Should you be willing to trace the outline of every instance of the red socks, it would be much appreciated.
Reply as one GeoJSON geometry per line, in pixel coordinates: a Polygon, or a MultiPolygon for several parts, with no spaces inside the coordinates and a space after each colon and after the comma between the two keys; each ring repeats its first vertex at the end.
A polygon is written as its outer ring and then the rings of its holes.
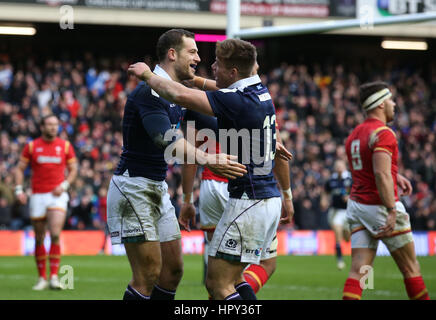
{"type": "MultiPolygon", "coordinates": [[[[421,276],[416,277],[404,279],[406,290],[408,295],[411,300],[430,300],[426,287],[421,276]]],[[[360,282],[356,279],[348,278],[345,283],[343,294],[343,300],[361,300],[362,290],[360,286],[360,282]]]]}
{"type": "Polygon", "coordinates": [[[269,277],[266,271],[262,266],[258,265],[251,264],[243,273],[245,280],[252,288],[255,293],[257,293],[263,286],[267,281],[269,277]]]}
{"type": "Polygon", "coordinates": [[[46,270],[46,250],[44,246],[45,245],[35,245],[35,258],[39,277],[44,277],[42,278],[47,279],[46,270]]]}
{"type": "Polygon", "coordinates": [[[417,276],[419,277],[416,277],[404,279],[404,281],[407,293],[409,297],[409,299],[414,300],[430,300],[428,293],[428,292],[424,283],[422,276],[417,276]]]}
{"type": "Polygon", "coordinates": [[[50,253],[49,252],[50,270],[50,277],[51,277],[58,274],[58,271],[60,263],[60,245],[58,244],[51,244],[50,253]]]}
{"type": "Polygon", "coordinates": [[[360,285],[360,281],[352,278],[347,278],[347,279],[344,286],[343,293],[343,300],[360,300],[362,295],[362,289],[360,285]]]}

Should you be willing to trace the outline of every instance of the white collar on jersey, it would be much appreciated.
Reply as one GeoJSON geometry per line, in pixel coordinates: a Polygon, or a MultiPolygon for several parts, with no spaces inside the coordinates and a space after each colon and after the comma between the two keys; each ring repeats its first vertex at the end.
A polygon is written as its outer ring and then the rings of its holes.
{"type": "Polygon", "coordinates": [[[234,83],[229,86],[228,89],[237,89],[242,90],[246,87],[262,82],[261,81],[260,76],[256,75],[250,77],[241,79],[234,83]]]}
{"type": "MultiPolygon", "coordinates": [[[[161,67],[158,65],[156,65],[154,70],[153,73],[162,77],[169,80],[172,80],[168,73],[161,67]]],[[[152,95],[158,98],[160,97],[158,93],[152,89],[151,90],[152,95]]]]}
{"type": "Polygon", "coordinates": [[[153,73],[169,80],[172,80],[168,73],[161,67],[158,65],[156,65],[154,70],[153,73]]]}

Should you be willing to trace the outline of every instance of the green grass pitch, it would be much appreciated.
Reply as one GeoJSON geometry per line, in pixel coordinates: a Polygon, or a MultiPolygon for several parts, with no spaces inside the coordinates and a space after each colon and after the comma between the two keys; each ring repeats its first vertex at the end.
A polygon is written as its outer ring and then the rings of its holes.
{"type": "MultiPolygon", "coordinates": [[[[131,275],[126,256],[66,256],[62,257],[61,265],[69,265],[73,267],[74,275],[74,289],[59,291],[46,290],[41,292],[37,292],[30,290],[37,278],[35,263],[32,256],[24,257],[0,257],[0,300],[50,299],[57,300],[120,300],[131,275]]],[[[278,256],[277,271],[258,294],[258,298],[264,300],[323,300],[340,299],[344,282],[347,276],[350,261],[350,257],[344,257],[348,267],[340,272],[336,267],[335,256],[278,256]]],[[[374,288],[364,290],[363,299],[379,300],[402,299],[407,299],[401,275],[393,261],[390,257],[376,257],[374,265],[374,276],[373,280],[374,288]]],[[[207,294],[202,282],[203,268],[201,255],[186,255],[184,259],[185,265],[185,272],[177,292],[176,299],[189,300],[207,300],[207,294]]],[[[422,273],[431,298],[436,298],[436,257],[419,257],[422,273]]]]}

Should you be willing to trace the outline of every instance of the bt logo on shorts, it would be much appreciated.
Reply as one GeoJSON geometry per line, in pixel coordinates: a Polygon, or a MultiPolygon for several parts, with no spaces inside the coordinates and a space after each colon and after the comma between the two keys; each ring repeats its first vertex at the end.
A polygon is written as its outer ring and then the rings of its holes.
{"type": "Polygon", "coordinates": [[[260,256],[261,252],[262,252],[262,248],[257,248],[259,249],[246,249],[245,252],[250,254],[254,254],[256,256],[260,256]]]}
{"type": "Polygon", "coordinates": [[[226,241],[225,245],[226,247],[231,249],[235,249],[237,245],[237,241],[233,239],[230,239],[226,241]]]}

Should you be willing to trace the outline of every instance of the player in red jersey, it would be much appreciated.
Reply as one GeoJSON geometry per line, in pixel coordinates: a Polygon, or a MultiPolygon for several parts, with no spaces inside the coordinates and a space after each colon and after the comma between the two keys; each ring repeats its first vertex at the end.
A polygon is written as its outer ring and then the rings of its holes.
{"type": "Polygon", "coordinates": [[[32,289],[37,290],[42,290],[48,287],[52,289],[62,289],[58,276],[61,250],[59,237],[65,222],[67,208],[69,197],[66,191],[77,175],[77,167],[75,153],[73,147],[69,142],[57,137],[59,126],[59,121],[55,115],[47,115],[40,121],[41,137],[29,142],[24,148],[15,173],[16,184],[15,193],[19,202],[25,204],[27,199],[23,189],[24,172],[29,164],[32,171],[31,183],[32,187],[32,194],[29,201],[30,215],[35,233],[35,255],[39,278],[37,283],[32,289]],[[43,243],[47,228],[51,238],[51,245],[49,253],[50,271],[50,282],[47,281],[46,268],[46,251],[43,243]],[[65,177],[66,167],[69,175],[65,177]]]}
{"type": "Polygon", "coordinates": [[[366,266],[372,266],[380,239],[385,244],[403,276],[407,293],[410,299],[428,300],[429,296],[420,272],[420,268],[416,257],[409,216],[404,206],[399,200],[397,184],[404,194],[411,194],[412,190],[410,182],[398,173],[398,145],[395,132],[385,125],[394,119],[395,109],[395,104],[387,84],[383,82],[373,82],[365,84],[360,87],[360,101],[367,114],[367,118],[363,123],[356,127],[346,140],[346,152],[351,170],[353,183],[347,206],[347,217],[351,231],[352,260],[350,272],[343,289],[343,300],[360,299],[364,285],[364,280],[361,267],[366,266]]]}

